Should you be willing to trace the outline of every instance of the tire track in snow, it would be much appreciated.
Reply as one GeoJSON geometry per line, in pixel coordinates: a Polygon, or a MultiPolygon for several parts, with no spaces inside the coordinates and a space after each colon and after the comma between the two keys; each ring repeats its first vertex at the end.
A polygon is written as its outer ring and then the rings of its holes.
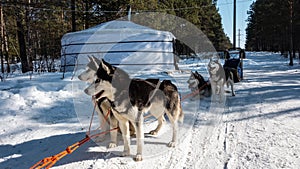
{"type": "Polygon", "coordinates": [[[185,162],[185,168],[196,168],[194,169],[203,168],[222,168],[224,159],[223,144],[221,140],[223,140],[224,135],[223,131],[224,127],[222,122],[222,118],[224,110],[224,104],[215,103],[205,103],[205,102],[199,106],[203,107],[208,107],[204,111],[204,113],[199,113],[194,124],[189,145],[188,150],[187,156],[185,162]],[[210,104],[210,107],[207,106],[210,104]]]}

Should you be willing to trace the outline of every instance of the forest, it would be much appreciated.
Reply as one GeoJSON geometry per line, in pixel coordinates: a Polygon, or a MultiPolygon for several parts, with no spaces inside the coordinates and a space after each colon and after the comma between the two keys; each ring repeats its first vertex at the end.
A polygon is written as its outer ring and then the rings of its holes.
{"type": "Polygon", "coordinates": [[[163,0],[71,0],[62,1],[58,0],[2,0],[0,8],[1,32],[1,48],[0,52],[1,58],[1,73],[11,72],[9,64],[12,63],[21,62],[23,73],[30,71],[37,71],[38,67],[33,64],[44,62],[46,66],[45,71],[52,71],[54,60],[60,57],[61,47],[61,39],[63,35],[69,32],[79,31],[99,24],[126,16],[129,5],[133,14],[139,12],[158,12],[171,14],[187,20],[198,27],[211,41],[217,50],[223,50],[231,47],[229,39],[225,34],[221,22],[221,17],[216,6],[217,0],[188,0],[190,1],[174,0],[169,1],[163,0]]]}
{"type": "MultiPolygon", "coordinates": [[[[246,49],[256,51],[279,51],[283,53],[289,51],[291,58],[295,57],[295,53],[300,50],[300,0],[256,0],[251,6],[248,12],[248,25],[246,29],[246,49]]],[[[289,65],[293,64],[292,59],[289,65]]]]}

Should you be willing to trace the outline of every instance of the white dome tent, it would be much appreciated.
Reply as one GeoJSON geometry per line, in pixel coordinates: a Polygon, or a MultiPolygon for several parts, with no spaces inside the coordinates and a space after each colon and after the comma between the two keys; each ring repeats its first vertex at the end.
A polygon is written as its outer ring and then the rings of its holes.
{"type": "Polygon", "coordinates": [[[61,59],[62,71],[73,71],[75,66],[84,66],[88,61],[87,56],[94,56],[98,58],[102,58],[112,64],[123,68],[127,71],[134,70],[145,70],[158,71],[175,70],[176,66],[174,55],[174,47],[175,37],[171,32],[155,30],[129,21],[110,21],[82,31],[69,33],[64,35],[61,41],[62,46],[61,59]]]}

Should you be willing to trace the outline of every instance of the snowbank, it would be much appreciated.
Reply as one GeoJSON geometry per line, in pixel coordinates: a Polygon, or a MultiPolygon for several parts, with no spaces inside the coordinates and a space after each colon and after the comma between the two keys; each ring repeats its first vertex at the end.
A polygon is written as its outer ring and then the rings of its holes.
{"type": "MultiPolygon", "coordinates": [[[[196,110],[193,110],[193,100],[182,101],[183,106],[189,113],[183,126],[187,127],[181,134],[177,148],[168,149],[165,145],[169,140],[168,136],[169,126],[165,126],[161,134],[147,141],[145,149],[147,155],[144,161],[137,163],[133,161],[134,149],[131,157],[119,157],[118,153],[122,150],[122,145],[113,150],[106,149],[104,143],[96,144],[92,142],[88,142],[73,153],[60,160],[53,168],[298,168],[300,164],[300,108],[299,104],[300,94],[300,67],[298,63],[292,67],[288,66],[288,60],[278,54],[262,52],[258,53],[247,53],[247,57],[244,61],[244,73],[245,79],[241,82],[236,84],[236,97],[228,95],[225,106],[213,106],[208,100],[200,101],[196,110]]],[[[39,75],[34,75],[31,81],[27,76],[16,76],[0,83],[0,168],[28,168],[41,159],[61,152],[68,146],[80,140],[85,137],[86,126],[77,114],[73,104],[72,82],[70,73],[65,80],[61,80],[61,73],[46,73],[39,75]]],[[[206,60],[187,60],[180,62],[182,68],[197,70],[207,77],[206,66],[206,60]]],[[[171,75],[183,81],[177,83],[183,94],[187,93],[183,84],[188,72],[171,75]]]]}

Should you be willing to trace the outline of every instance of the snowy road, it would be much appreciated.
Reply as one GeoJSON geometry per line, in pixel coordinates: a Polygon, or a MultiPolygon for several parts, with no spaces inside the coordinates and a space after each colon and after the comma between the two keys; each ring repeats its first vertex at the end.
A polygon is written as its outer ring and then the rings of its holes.
{"type": "MultiPolygon", "coordinates": [[[[132,169],[137,168],[184,168],[188,169],[193,168],[197,169],[202,168],[232,169],[239,168],[299,168],[300,163],[300,67],[297,62],[293,67],[287,66],[288,60],[277,54],[260,52],[262,53],[249,53],[244,61],[244,71],[245,79],[241,82],[236,84],[236,97],[227,94],[226,106],[210,107],[208,101],[201,101],[199,112],[195,115],[190,128],[181,140],[177,147],[137,163],[133,161],[132,157],[120,157],[103,147],[92,142],[88,142],[73,153],[60,160],[53,168],[99,168],[103,169],[126,168],[132,169]]],[[[5,82],[0,84],[0,168],[8,169],[21,168],[28,168],[41,159],[58,153],[85,136],[85,128],[78,122],[72,99],[70,80],[60,80],[60,74],[36,75],[30,82],[27,77],[19,76],[9,79],[5,82]]]]}
{"type": "Polygon", "coordinates": [[[277,55],[265,55],[261,56],[255,56],[248,58],[257,64],[247,64],[246,69],[246,80],[237,86],[238,96],[234,98],[228,98],[227,102],[228,110],[224,116],[225,129],[226,137],[225,141],[226,153],[229,155],[228,168],[298,168],[300,165],[300,160],[299,156],[300,152],[300,100],[300,75],[299,64],[294,67],[287,66],[287,62],[283,62],[284,59],[277,55]]]}

